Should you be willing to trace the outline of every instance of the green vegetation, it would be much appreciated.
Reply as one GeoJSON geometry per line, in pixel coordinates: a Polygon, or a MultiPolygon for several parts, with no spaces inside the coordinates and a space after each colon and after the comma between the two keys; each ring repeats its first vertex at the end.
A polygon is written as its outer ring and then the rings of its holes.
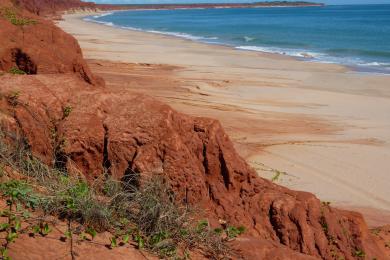
{"type": "Polygon", "coordinates": [[[378,236],[381,230],[378,228],[373,229],[371,230],[372,234],[373,234],[377,236],[378,236]]]}
{"type": "Polygon", "coordinates": [[[277,170],[275,170],[275,174],[272,178],[271,181],[274,182],[278,181],[280,176],[281,176],[282,172],[281,172],[277,170]]]}
{"type": "Polygon", "coordinates": [[[14,107],[18,105],[19,101],[20,93],[19,91],[15,91],[11,92],[8,96],[7,94],[7,100],[10,105],[14,106],[14,107]]]}
{"type": "Polygon", "coordinates": [[[26,75],[27,73],[22,70],[20,70],[20,69],[16,67],[12,67],[9,71],[9,73],[13,74],[14,75],[26,75]]]}
{"type": "Polygon", "coordinates": [[[69,106],[64,107],[63,110],[63,119],[67,118],[71,113],[73,109],[72,107],[68,105],[69,106]]]}
{"type": "Polygon", "coordinates": [[[25,209],[35,209],[39,202],[39,198],[32,192],[32,188],[25,182],[17,180],[9,180],[11,181],[4,182],[0,184],[0,192],[3,199],[5,199],[8,207],[0,212],[0,217],[5,221],[0,223],[0,233],[5,233],[5,243],[0,247],[1,259],[11,259],[8,255],[8,246],[18,238],[20,234],[29,230],[35,233],[38,226],[38,232],[43,236],[49,234],[51,230],[49,224],[37,219],[32,219],[30,213],[25,209]],[[26,222],[29,219],[28,225],[22,228],[22,221],[26,222]]]}
{"type": "Polygon", "coordinates": [[[324,216],[322,215],[320,218],[320,223],[322,228],[324,232],[327,236],[328,238],[328,232],[329,228],[328,230],[328,225],[324,216]]]}
{"type": "Polygon", "coordinates": [[[78,176],[70,176],[66,171],[49,167],[33,157],[20,140],[19,144],[12,148],[0,141],[0,169],[9,168],[18,173],[21,180],[12,180],[6,171],[1,170],[1,175],[0,195],[6,200],[9,208],[0,214],[8,219],[4,222],[0,220],[0,233],[5,233],[8,241],[0,248],[4,259],[8,259],[7,252],[9,244],[15,241],[21,233],[29,232],[33,236],[47,236],[53,228],[48,216],[56,216],[69,223],[68,229],[60,239],[73,241],[76,236],[79,241],[92,241],[100,232],[109,231],[112,235],[106,246],[112,249],[125,245],[133,241],[139,249],[143,249],[165,258],[180,259],[188,259],[188,251],[196,248],[201,250],[214,260],[229,256],[229,252],[226,242],[245,232],[245,228],[231,226],[224,222],[220,227],[212,228],[207,220],[198,221],[193,217],[197,215],[195,210],[186,205],[179,205],[175,196],[169,185],[162,176],[154,175],[144,178],[141,187],[136,180],[118,181],[114,180],[108,176],[103,176],[90,183],[78,176]],[[21,229],[19,224],[28,218],[28,227],[21,229]],[[72,227],[71,223],[80,223],[77,231],[72,227]]]}
{"type": "Polygon", "coordinates": [[[244,233],[246,229],[244,228],[246,227],[241,226],[237,228],[237,227],[230,226],[225,230],[228,237],[230,238],[234,238],[244,233]]]}
{"type": "Polygon", "coordinates": [[[357,250],[356,252],[355,250],[354,256],[359,257],[363,257],[361,258],[365,257],[365,253],[361,250],[357,250]]]}
{"type": "Polygon", "coordinates": [[[34,20],[28,18],[22,17],[20,17],[14,9],[5,7],[0,9],[0,14],[7,20],[14,25],[17,26],[34,25],[38,23],[34,20]]]}

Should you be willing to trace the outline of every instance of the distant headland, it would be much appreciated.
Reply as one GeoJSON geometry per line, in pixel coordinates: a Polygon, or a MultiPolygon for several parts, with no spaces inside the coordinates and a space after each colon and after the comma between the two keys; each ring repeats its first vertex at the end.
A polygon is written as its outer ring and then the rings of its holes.
{"type": "Polygon", "coordinates": [[[100,9],[113,10],[122,10],[145,9],[191,9],[202,8],[206,9],[227,8],[251,8],[274,7],[298,7],[321,6],[325,5],[322,3],[317,3],[302,1],[289,2],[287,1],[268,1],[264,2],[244,3],[213,3],[175,4],[99,4],[96,6],[100,9]]]}

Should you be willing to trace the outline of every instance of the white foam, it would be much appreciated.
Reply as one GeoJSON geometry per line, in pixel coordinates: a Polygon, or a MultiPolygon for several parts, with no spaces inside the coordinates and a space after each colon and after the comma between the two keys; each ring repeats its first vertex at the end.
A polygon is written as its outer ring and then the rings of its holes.
{"type": "Polygon", "coordinates": [[[270,47],[250,46],[237,46],[236,49],[246,50],[264,52],[278,54],[286,55],[295,57],[311,59],[317,58],[321,56],[321,54],[320,53],[305,51],[307,50],[289,49],[285,49],[274,47],[270,47]]]}
{"type": "Polygon", "coordinates": [[[93,16],[93,18],[97,19],[98,18],[108,16],[114,14],[113,12],[106,12],[108,13],[104,13],[97,15],[93,16]]]}
{"type": "MultiPolygon", "coordinates": [[[[173,32],[169,32],[153,30],[141,30],[142,31],[159,34],[171,36],[183,38],[191,40],[201,40],[205,41],[210,40],[216,40],[219,38],[217,37],[209,37],[197,36],[185,33],[173,32]]],[[[140,30],[141,29],[138,29],[136,30],[140,30]]]]}
{"type": "MultiPolygon", "coordinates": [[[[309,52],[305,50],[284,49],[275,47],[246,46],[237,46],[236,49],[262,52],[279,54],[286,55],[299,58],[303,58],[307,61],[311,61],[325,63],[337,64],[341,64],[353,67],[360,68],[372,69],[378,73],[385,74],[390,74],[390,63],[378,62],[363,62],[360,58],[356,57],[338,57],[330,56],[326,54],[317,52],[309,52]]],[[[369,73],[374,73],[370,71],[369,73]]]]}
{"type": "Polygon", "coordinates": [[[244,38],[245,42],[249,42],[254,40],[256,39],[252,37],[244,36],[244,38]]]}
{"type": "Polygon", "coordinates": [[[112,22],[109,22],[99,21],[87,18],[82,19],[85,21],[93,22],[96,23],[101,24],[112,27],[116,27],[115,26],[112,22]]]}
{"type": "MultiPolygon", "coordinates": [[[[158,34],[166,35],[183,38],[196,41],[196,40],[201,41],[205,41],[218,40],[218,37],[209,37],[197,36],[185,33],[175,32],[169,32],[154,30],[146,30],[134,27],[126,26],[117,26],[111,22],[106,22],[93,19],[89,18],[85,18],[82,20],[97,23],[113,27],[120,27],[118,28],[133,30],[146,32],[158,34]]],[[[108,15],[113,13],[108,13],[104,15],[108,15]]]]}
{"type": "Polygon", "coordinates": [[[376,62],[368,62],[366,63],[360,63],[357,65],[366,66],[375,66],[386,67],[390,67],[390,63],[376,62]]]}

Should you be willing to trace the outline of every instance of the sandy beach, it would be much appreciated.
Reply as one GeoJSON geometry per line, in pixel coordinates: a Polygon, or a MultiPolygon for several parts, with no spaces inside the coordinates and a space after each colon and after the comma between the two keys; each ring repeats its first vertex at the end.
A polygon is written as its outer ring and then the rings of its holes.
{"type": "Polygon", "coordinates": [[[109,88],[129,88],[133,91],[145,93],[167,103],[179,111],[196,116],[205,116],[220,120],[239,152],[257,171],[259,175],[292,189],[313,192],[323,201],[329,201],[333,206],[361,211],[371,226],[390,224],[390,76],[358,73],[339,65],[299,61],[286,56],[239,50],[221,46],[205,44],[167,36],[115,28],[83,21],[83,14],[67,15],[57,24],[63,29],[76,37],[93,71],[105,79],[109,88]]]}

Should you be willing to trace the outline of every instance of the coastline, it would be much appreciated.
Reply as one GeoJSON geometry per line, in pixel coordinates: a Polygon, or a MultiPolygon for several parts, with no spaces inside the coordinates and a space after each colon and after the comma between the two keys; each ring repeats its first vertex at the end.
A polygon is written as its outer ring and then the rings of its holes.
{"type": "Polygon", "coordinates": [[[279,175],[275,182],[293,189],[304,190],[315,193],[320,199],[344,208],[374,208],[382,213],[376,215],[375,219],[364,213],[370,225],[386,223],[386,211],[390,211],[390,195],[386,185],[390,180],[385,171],[389,168],[390,150],[389,139],[390,121],[386,116],[386,111],[390,111],[390,91],[386,86],[390,76],[363,75],[351,72],[346,66],[301,61],[283,55],[240,50],[161,35],[121,29],[82,21],[84,14],[64,15],[64,21],[59,22],[60,27],[74,35],[78,40],[94,72],[104,77],[111,88],[119,87],[123,84],[132,89],[159,98],[179,111],[198,116],[207,116],[220,120],[241,154],[258,172],[260,176],[272,179],[279,175]],[[382,220],[376,220],[379,215],[384,216],[382,220]]]}
{"type": "MultiPolygon", "coordinates": [[[[367,61],[368,60],[361,60],[351,57],[338,57],[329,55],[325,52],[318,50],[286,48],[272,46],[252,45],[248,42],[244,43],[237,43],[223,41],[217,36],[209,36],[193,35],[189,33],[181,32],[136,28],[138,27],[116,25],[111,22],[97,20],[101,17],[111,15],[117,12],[135,11],[133,12],[142,11],[171,10],[186,9],[209,9],[207,8],[179,8],[169,9],[162,8],[158,9],[137,9],[115,10],[105,11],[94,13],[98,15],[89,15],[82,18],[84,21],[96,23],[115,28],[137,31],[169,36],[212,45],[217,45],[225,47],[229,47],[236,50],[259,52],[263,54],[274,54],[292,58],[301,61],[312,63],[333,64],[342,66],[353,73],[359,73],[377,75],[390,75],[390,72],[386,66],[387,63],[367,61]]],[[[258,8],[265,8],[269,7],[276,8],[273,6],[262,6],[258,8]]],[[[292,7],[290,6],[275,6],[277,7],[292,7]]],[[[303,7],[301,6],[291,6],[294,7],[303,7]]]]}
{"type": "Polygon", "coordinates": [[[269,1],[271,2],[264,2],[242,3],[198,3],[176,4],[98,4],[97,7],[101,9],[108,10],[120,10],[124,11],[135,10],[170,10],[193,9],[215,9],[238,8],[272,8],[279,7],[283,8],[288,7],[297,7],[301,8],[308,7],[321,7],[326,5],[322,3],[306,2],[297,1],[289,2],[269,1]]]}

